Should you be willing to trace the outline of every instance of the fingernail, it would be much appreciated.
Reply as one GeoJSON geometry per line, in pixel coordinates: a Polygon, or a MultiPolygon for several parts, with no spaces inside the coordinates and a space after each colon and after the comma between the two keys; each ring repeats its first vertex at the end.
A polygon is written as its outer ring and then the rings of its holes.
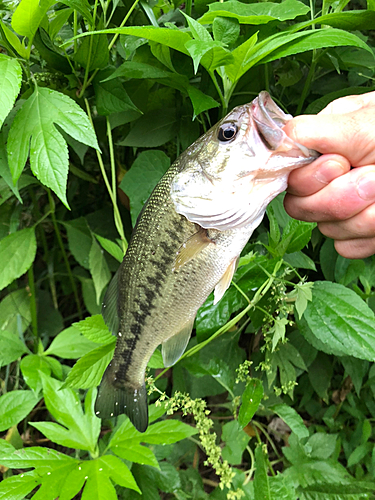
{"type": "Polygon", "coordinates": [[[375,199],[375,172],[373,172],[363,176],[357,180],[357,190],[358,194],[362,199],[366,200],[370,200],[375,199]]]}
{"type": "Polygon", "coordinates": [[[343,173],[343,169],[342,165],[338,162],[333,160],[329,160],[319,167],[319,169],[315,172],[314,177],[320,182],[327,184],[339,176],[343,173]]]}

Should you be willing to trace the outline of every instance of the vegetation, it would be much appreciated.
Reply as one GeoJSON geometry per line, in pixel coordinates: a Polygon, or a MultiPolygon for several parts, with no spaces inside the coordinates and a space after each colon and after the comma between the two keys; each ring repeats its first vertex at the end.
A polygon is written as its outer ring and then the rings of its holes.
{"type": "Polygon", "coordinates": [[[0,6],[0,357],[0,468],[0,500],[71,500],[153,499],[352,500],[375,498],[375,320],[375,258],[349,261],[336,254],[332,241],[325,239],[312,224],[292,220],[282,208],[282,196],[272,202],[267,217],[246,247],[230,288],[216,306],[211,296],[198,313],[194,333],[184,357],[170,370],[164,370],[158,349],[149,363],[150,427],[141,435],[125,417],[101,422],[93,411],[97,385],[112,355],[115,341],[102,320],[100,306],[107,284],[123,257],[135,219],[157,181],[181,152],[230,109],[253,98],[266,88],[280,105],[293,114],[317,112],[335,97],[370,91],[375,73],[374,43],[375,3],[351,4],[344,0],[305,3],[299,0],[285,0],[281,3],[258,3],[161,0],[23,0],[19,3],[2,0],[0,6]]]}

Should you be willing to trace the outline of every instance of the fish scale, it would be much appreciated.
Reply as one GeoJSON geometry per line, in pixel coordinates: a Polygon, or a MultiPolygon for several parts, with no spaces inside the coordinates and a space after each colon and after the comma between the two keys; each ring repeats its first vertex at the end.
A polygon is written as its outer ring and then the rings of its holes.
{"type": "MultiPolygon", "coordinates": [[[[287,175],[292,168],[311,162],[317,155],[297,145],[283,134],[281,142],[283,163],[280,168],[279,150],[280,134],[270,134],[266,141],[258,133],[257,125],[252,118],[259,106],[258,115],[268,120],[268,127],[281,128],[266,113],[266,105],[276,106],[264,92],[252,103],[235,109],[183,153],[162,178],[146,203],[137,221],[126,255],[105,296],[103,307],[103,316],[110,329],[118,337],[114,356],[103,377],[96,403],[96,414],[102,418],[112,417],[125,412],[139,431],[144,431],[148,425],[147,398],[144,379],[148,361],[158,345],[162,343],[162,353],[165,366],[171,366],[182,355],[189,340],[196,312],[214,288],[215,301],[219,300],[230,284],[238,257],[253,231],[260,222],[269,201],[286,187],[287,175]],[[231,127],[237,130],[235,140],[224,144],[218,138],[223,127],[231,127]],[[269,175],[262,170],[249,165],[257,153],[269,168],[269,175]],[[251,198],[261,195],[261,203],[250,203],[246,197],[242,201],[243,191],[251,198]],[[272,150],[266,145],[276,137],[272,150]]],[[[276,107],[282,117],[288,116],[276,107]]]]}

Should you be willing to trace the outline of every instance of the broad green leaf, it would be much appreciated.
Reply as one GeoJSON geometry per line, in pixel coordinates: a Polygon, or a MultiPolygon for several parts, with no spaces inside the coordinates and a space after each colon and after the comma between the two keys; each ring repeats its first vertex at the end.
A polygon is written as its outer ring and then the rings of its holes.
{"type": "Polygon", "coordinates": [[[297,500],[297,495],[294,484],[291,479],[287,477],[283,474],[279,474],[275,477],[276,476],[269,478],[269,485],[270,487],[272,500],[297,500]]]}
{"type": "Polygon", "coordinates": [[[30,304],[30,297],[26,289],[20,289],[12,292],[4,297],[0,304],[0,330],[6,330],[16,335],[18,335],[26,330],[31,321],[30,304]]]}
{"type": "Polygon", "coordinates": [[[374,313],[356,293],[340,284],[328,282],[316,281],[314,285],[312,301],[308,303],[304,316],[300,319],[296,318],[301,332],[310,343],[324,352],[352,356],[371,361],[375,360],[375,320],[374,313]]]}
{"type": "Polygon", "coordinates": [[[91,11],[93,7],[91,6],[87,0],[61,0],[61,3],[76,10],[82,14],[82,16],[92,24],[92,18],[91,11]]]}
{"type": "Polygon", "coordinates": [[[236,419],[232,421],[227,423],[223,426],[221,439],[225,444],[222,453],[223,460],[227,460],[231,464],[242,464],[242,457],[244,450],[245,450],[250,438],[242,429],[242,427],[236,419]]]}
{"type": "MultiPolygon", "coordinates": [[[[0,431],[4,431],[17,424],[23,420],[28,415],[38,402],[38,400],[32,391],[22,390],[14,390],[1,396],[0,397],[0,431]]],[[[0,463],[4,464],[1,460],[0,463]]]]}
{"type": "Polygon", "coordinates": [[[104,455],[98,459],[99,465],[103,465],[106,472],[111,478],[115,483],[123,487],[132,489],[141,493],[136,483],[132,474],[126,464],[113,455],[104,455]]]}
{"type": "Polygon", "coordinates": [[[295,252],[290,254],[286,254],[283,256],[283,260],[292,266],[298,269],[298,268],[307,269],[311,270],[316,271],[316,267],[314,261],[309,257],[305,254],[300,251],[299,252],[295,252]]]}
{"type": "Polygon", "coordinates": [[[79,264],[86,269],[89,269],[89,256],[92,244],[92,236],[86,220],[83,216],[79,218],[63,223],[67,231],[69,249],[79,264]]]}
{"type": "Polygon", "coordinates": [[[223,42],[226,46],[236,42],[237,39],[240,33],[240,27],[238,21],[234,19],[222,17],[216,17],[212,24],[212,29],[215,40],[223,42]]]}
{"type": "Polygon", "coordinates": [[[326,459],[330,457],[334,453],[336,445],[337,439],[337,435],[333,434],[327,434],[322,432],[318,432],[309,437],[307,444],[311,449],[310,456],[315,459],[326,459]]]}
{"type": "Polygon", "coordinates": [[[312,300],[312,294],[313,282],[306,282],[308,283],[297,284],[295,287],[296,295],[295,308],[298,314],[298,317],[301,318],[303,314],[306,309],[308,302],[312,300]]]}
{"type": "Polygon", "coordinates": [[[3,22],[0,19],[0,25],[7,41],[14,50],[22,57],[26,59],[30,56],[28,51],[21,42],[17,35],[3,22]]]}
{"type": "Polygon", "coordinates": [[[209,95],[205,94],[195,87],[189,85],[188,90],[188,94],[192,103],[194,111],[194,118],[204,111],[221,106],[218,102],[209,95]]]}
{"type": "Polygon", "coordinates": [[[145,465],[149,465],[158,468],[159,464],[152,450],[149,448],[138,443],[138,442],[129,440],[122,444],[123,443],[111,445],[111,450],[117,455],[122,458],[131,462],[138,463],[145,465]]]}
{"type": "Polygon", "coordinates": [[[101,295],[104,289],[109,282],[111,278],[111,274],[104,256],[104,252],[103,250],[94,238],[92,240],[92,244],[89,255],[89,262],[90,272],[92,276],[95,288],[96,294],[96,300],[99,305],[101,295]]]}
{"type": "Polygon", "coordinates": [[[124,257],[124,255],[123,251],[119,246],[118,244],[110,240],[99,235],[95,234],[95,237],[103,248],[119,262],[121,263],[124,257]]]}
{"type": "Polygon", "coordinates": [[[73,367],[64,383],[64,387],[70,387],[84,389],[95,387],[99,384],[106,368],[108,364],[112,359],[115,346],[115,340],[113,342],[96,348],[83,356],[73,367]]]}
{"type": "Polygon", "coordinates": [[[23,377],[28,386],[37,394],[42,390],[42,383],[41,374],[43,373],[47,375],[51,375],[52,368],[46,359],[46,357],[34,354],[30,354],[22,358],[20,365],[23,377]]]}
{"type": "Polygon", "coordinates": [[[284,421],[291,429],[300,439],[308,437],[309,433],[302,419],[298,413],[291,407],[284,404],[276,405],[271,408],[278,416],[284,420],[284,421]]]}
{"type": "Polygon", "coordinates": [[[346,373],[348,373],[352,381],[356,391],[359,396],[363,381],[368,372],[369,368],[369,363],[367,362],[351,356],[344,356],[339,359],[343,365],[345,369],[346,373]]]}
{"type": "Polygon", "coordinates": [[[147,366],[150,368],[158,369],[160,368],[164,368],[164,366],[161,351],[158,349],[156,349],[152,355],[149,361],[147,366]]]}
{"type": "Polygon", "coordinates": [[[160,469],[153,467],[146,466],[142,468],[142,472],[149,481],[156,485],[158,489],[164,492],[170,493],[174,493],[177,489],[181,487],[181,483],[180,479],[179,474],[175,467],[170,463],[164,461],[160,463],[160,469]]]}
{"type": "Polygon", "coordinates": [[[365,500],[371,497],[375,487],[375,484],[367,483],[357,480],[352,484],[332,484],[332,482],[328,481],[323,484],[316,483],[301,490],[300,500],[365,500]]]}
{"type": "Polygon", "coordinates": [[[307,14],[310,9],[300,1],[294,0],[285,0],[279,4],[277,3],[266,2],[246,4],[238,1],[230,0],[226,2],[214,3],[209,4],[209,11],[198,20],[202,24],[207,24],[211,23],[218,17],[236,18],[240,24],[245,24],[256,25],[265,24],[276,19],[283,21],[296,18],[297,16],[307,14]]]}
{"type": "Polygon", "coordinates": [[[82,407],[79,399],[76,393],[71,389],[63,389],[60,382],[47,376],[43,376],[43,394],[47,408],[58,424],[51,422],[36,422],[32,424],[46,435],[59,444],[73,448],[83,449],[95,453],[97,442],[101,427],[100,420],[94,415],[94,399],[92,391],[88,391],[86,398],[85,413],[83,413],[82,407]]]}
{"type": "Polygon", "coordinates": [[[28,352],[28,349],[24,343],[20,339],[17,335],[8,331],[4,331],[0,330],[0,367],[4,366],[11,363],[21,357],[24,353],[28,352]]]}
{"type": "Polygon", "coordinates": [[[98,113],[105,116],[124,111],[130,111],[138,113],[141,115],[141,111],[137,107],[132,101],[128,95],[123,85],[119,79],[107,81],[101,81],[100,73],[94,81],[94,88],[96,96],[96,105],[98,113]]]}
{"type": "Polygon", "coordinates": [[[51,39],[53,41],[59,32],[67,22],[69,18],[72,14],[74,9],[68,8],[65,9],[62,9],[56,12],[55,11],[55,16],[50,20],[49,25],[48,33],[51,39]]]}
{"type": "MultiPolygon", "coordinates": [[[[5,133],[7,123],[5,122],[3,130],[0,134],[0,180],[6,184],[10,190],[17,198],[20,203],[22,202],[18,187],[18,183],[14,184],[13,181],[8,162],[8,158],[5,140],[6,142],[5,133]]],[[[1,202],[5,202],[8,197],[9,199],[11,195],[8,190],[8,196],[4,195],[3,191],[0,187],[1,202]]]]}
{"type": "Polygon", "coordinates": [[[101,69],[106,67],[108,63],[109,56],[107,36],[103,35],[92,35],[92,37],[87,37],[82,40],[76,53],[74,58],[82,67],[86,68],[90,57],[90,62],[89,71],[96,69],[101,69]]]}
{"type": "Polygon", "coordinates": [[[12,27],[18,34],[29,38],[29,44],[30,44],[38,28],[47,12],[54,3],[54,0],[21,0],[12,18],[12,27]]]}
{"type": "Polygon", "coordinates": [[[366,455],[370,454],[372,450],[374,447],[373,443],[368,442],[360,445],[353,450],[348,459],[347,466],[351,467],[357,464],[366,457],[366,455]]]}
{"type": "Polygon", "coordinates": [[[120,187],[128,196],[130,200],[130,208],[133,226],[134,226],[141,210],[151,193],[157,183],[167,170],[170,164],[170,160],[163,151],[150,151],[141,152],[134,162],[130,170],[126,173],[121,182],[120,187]]]}
{"type": "MultiPolygon", "coordinates": [[[[311,460],[305,463],[300,461],[296,464],[286,470],[284,474],[294,482],[294,484],[304,488],[308,487],[314,489],[319,485],[329,489],[329,485],[339,485],[343,488],[351,483],[353,480],[344,467],[336,460],[328,459],[326,460],[311,460]]],[[[323,495],[318,500],[325,500],[327,497],[323,495]]]]}
{"type": "Polygon", "coordinates": [[[30,267],[35,259],[36,251],[35,229],[33,227],[23,229],[11,234],[0,240],[0,290],[7,286],[26,272],[30,267]]]}
{"type": "Polygon", "coordinates": [[[143,438],[142,441],[152,444],[171,444],[191,436],[197,434],[197,429],[180,421],[174,420],[168,420],[164,421],[158,422],[148,427],[145,433],[142,434],[143,438]]]}
{"type": "Polygon", "coordinates": [[[120,77],[124,77],[128,79],[146,79],[144,78],[151,79],[167,78],[173,75],[173,73],[152,65],[146,63],[135,61],[126,61],[121,65],[108,77],[103,81],[105,82],[120,77]]]}
{"type": "Polygon", "coordinates": [[[321,398],[328,403],[329,398],[328,394],[328,390],[331,384],[331,379],[333,375],[333,370],[330,358],[326,354],[319,352],[317,356],[309,367],[308,373],[309,379],[311,385],[319,396],[321,398]]]}
{"type": "Polygon", "coordinates": [[[34,472],[29,472],[18,475],[11,476],[4,479],[0,484],[0,500],[24,500],[29,493],[33,490],[40,484],[42,479],[34,472]]]}
{"type": "Polygon", "coordinates": [[[117,143],[122,146],[145,147],[149,148],[160,146],[173,139],[176,135],[177,122],[176,113],[176,109],[161,109],[150,111],[137,120],[127,136],[121,142],[117,143]]]}
{"type": "Polygon", "coordinates": [[[47,88],[35,87],[34,93],[25,101],[14,120],[8,136],[8,160],[14,183],[19,178],[25,165],[30,149],[30,165],[34,174],[43,184],[52,189],[67,207],[66,191],[68,168],[68,152],[66,142],[56,128],[55,123],[75,139],[94,148],[98,149],[95,133],[87,116],[75,102],[65,95],[47,88]]]}
{"type": "Polygon", "coordinates": [[[255,466],[256,468],[254,476],[254,500],[273,500],[272,498],[267,470],[268,469],[266,457],[265,453],[262,446],[257,446],[255,450],[255,466]]]}
{"type": "Polygon", "coordinates": [[[197,72],[199,64],[202,64],[208,71],[212,71],[218,67],[229,64],[233,62],[233,55],[228,50],[223,47],[221,42],[217,42],[211,39],[210,41],[196,40],[191,40],[186,43],[186,47],[193,61],[195,74],[197,72]]]}
{"type": "Polygon", "coordinates": [[[370,10],[349,10],[351,11],[339,12],[335,12],[314,18],[313,20],[298,24],[291,27],[290,30],[302,29],[311,26],[312,24],[327,25],[335,28],[339,28],[348,31],[362,30],[371,29],[375,21],[375,12],[370,10]]]}
{"type": "Polygon", "coordinates": [[[262,382],[258,379],[253,378],[247,384],[242,396],[242,402],[239,413],[238,417],[238,421],[241,427],[245,427],[250,421],[253,417],[255,413],[258,409],[260,403],[263,397],[263,386],[262,382]]]}
{"type": "Polygon", "coordinates": [[[0,462],[10,468],[17,468],[24,469],[33,467],[54,467],[61,464],[62,462],[71,463],[76,463],[75,459],[56,450],[42,447],[31,447],[29,448],[24,448],[20,450],[16,450],[11,454],[7,454],[3,456],[0,456],[0,462]]]}
{"type": "Polygon", "coordinates": [[[234,49],[231,53],[233,57],[233,62],[226,65],[223,72],[227,75],[231,82],[237,82],[244,73],[251,67],[251,63],[246,65],[244,64],[245,60],[248,60],[249,56],[252,52],[252,49],[255,45],[257,41],[258,37],[258,33],[256,33],[250,37],[250,38],[240,45],[234,49]]]}
{"type": "Polygon", "coordinates": [[[1,98],[0,121],[0,129],[4,121],[4,120],[12,108],[20,90],[22,77],[22,70],[19,62],[15,59],[0,53],[0,92],[1,98]]]}
{"type": "Polygon", "coordinates": [[[101,314],[97,314],[79,322],[73,324],[73,326],[79,330],[86,338],[95,343],[100,344],[111,344],[114,340],[114,336],[110,332],[106,324],[105,323],[101,314]]]}
{"type": "Polygon", "coordinates": [[[71,326],[58,334],[53,340],[50,346],[45,352],[46,355],[53,355],[67,359],[76,359],[86,354],[94,349],[97,345],[83,336],[77,328],[71,326]]]}
{"type": "Polygon", "coordinates": [[[188,15],[186,13],[182,12],[184,16],[188,23],[188,25],[194,38],[194,39],[199,40],[206,42],[212,42],[212,39],[210,34],[206,28],[201,24],[197,21],[188,15]]]}
{"type": "MultiPolygon", "coordinates": [[[[184,44],[192,38],[189,33],[178,30],[151,26],[146,26],[142,27],[131,27],[117,28],[99,31],[95,33],[112,34],[131,35],[136,37],[145,38],[152,41],[161,43],[171,48],[179,51],[185,54],[189,54],[184,44]]],[[[86,33],[77,37],[86,36],[86,33]]]]}
{"type": "Polygon", "coordinates": [[[280,245],[282,248],[282,255],[285,253],[293,253],[301,250],[307,245],[311,238],[311,234],[316,224],[292,219],[287,225],[284,229],[280,245]]]}

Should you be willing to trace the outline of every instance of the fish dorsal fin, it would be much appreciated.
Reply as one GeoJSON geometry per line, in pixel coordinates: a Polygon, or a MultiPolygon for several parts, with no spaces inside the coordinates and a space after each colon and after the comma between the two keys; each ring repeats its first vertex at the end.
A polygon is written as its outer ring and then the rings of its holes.
{"type": "Polygon", "coordinates": [[[214,244],[212,240],[207,236],[207,231],[202,229],[201,229],[187,239],[185,243],[181,246],[177,253],[177,255],[173,269],[173,271],[177,271],[201,252],[210,244],[214,244]]]}
{"type": "Polygon", "coordinates": [[[112,334],[117,336],[119,328],[118,295],[119,297],[119,278],[120,268],[119,268],[112,279],[105,294],[102,305],[102,315],[105,322],[112,334]]]}
{"type": "Polygon", "coordinates": [[[239,258],[235,258],[230,264],[224,274],[220,280],[217,284],[214,291],[214,305],[219,302],[230,285],[235,271],[237,267],[238,259],[239,258]]]}
{"type": "Polygon", "coordinates": [[[162,354],[164,366],[167,367],[174,365],[184,352],[189,341],[194,322],[194,318],[184,325],[180,332],[179,332],[162,343],[162,354]]]}

